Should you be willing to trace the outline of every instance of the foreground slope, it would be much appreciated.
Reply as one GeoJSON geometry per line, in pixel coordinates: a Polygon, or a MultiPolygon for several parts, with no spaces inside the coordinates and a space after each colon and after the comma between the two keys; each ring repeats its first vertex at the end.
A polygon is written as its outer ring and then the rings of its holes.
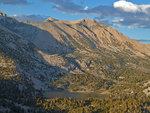
{"type": "MultiPolygon", "coordinates": [[[[2,26],[0,26],[1,37],[0,44],[0,52],[6,56],[9,57],[13,59],[17,70],[15,70],[25,76],[22,77],[31,80],[31,82],[35,82],[34,81],[32,81],[32,77],[36,82],[36,79],[42,80],[46,82],[51,81],[51,79],[55,79],[55,74],[56,76],[58,72],[59,73],[60,69],[62,71],[59,67],[52,66],[46,61],[44,59],[38,52],[40,51],[42,53],[36,46],[27,40],[21,37],[15,33],[10,31],[6,28],[2,26]]],[[[39,87],[43,87],[39,84],[38,85],[39,87]]],[[[41,88],[36,87],[39,89],[41,88]]]]}
{"type": "Polygon", "coordinates": [[[4,26],[0,25],[0,112],[9,112],[7,111],[14,112],[26,112],[29,110],[36,110],[38,113],[38,108],[31,107],[30,105],[34,105],[34,98],[42,96],[42,90],[46,90],[47,88],[51,86],[50,82],[56,79],[58,74],[64,70],[60,68],[59,67],[50,65],[47,61],[45,61],[43,57],[39,54],[39,52],[44,53],[38,49],[35,45],[17,34],[11,31],[4,27],[4,26]]]}

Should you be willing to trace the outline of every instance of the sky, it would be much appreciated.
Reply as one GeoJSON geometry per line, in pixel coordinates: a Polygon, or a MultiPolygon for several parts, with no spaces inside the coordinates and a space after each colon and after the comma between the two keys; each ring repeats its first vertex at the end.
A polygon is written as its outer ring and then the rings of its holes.
{"type": "Polygon", "coordinates": [[[49,17],[52,17],[56,19],[73,21],[85,18],[89,18],[94,19],[101,22],[114,28],[133,39],[134,39],[143,43],[150,43],[150,0],[0,0],[0,10],[8,15],[13,16],[17,19],[24,21],[26,20],[33,21],[43,21],[49,17]]]}

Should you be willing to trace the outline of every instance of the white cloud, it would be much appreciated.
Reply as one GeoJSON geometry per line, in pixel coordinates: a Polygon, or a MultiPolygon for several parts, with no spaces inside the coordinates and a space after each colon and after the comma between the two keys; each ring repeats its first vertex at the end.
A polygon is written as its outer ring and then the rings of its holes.
{"type": "Polygon", "coordinates": [[[16,14],[12,15],[15,17],[18,15],[16,14]]]}
{"type": "Polygon", "coordinates": [[[128,2],[124,0],[119,0],[121,1],[118,1],[113,4],[114,8],[119,8],[126,12],[134,12],[134,13],[138,11],[139,10],[137,5],[130,2],[128,2]]]}
{"type": "Polygon", "coordinates": [[[112,26],[120,28],[121,27],[123,27],[119,24],[112,24],[112,26]]]}
{"type": "Polygon", "coordinates": [[[134,27],[132,26],[128,26],[128,29],[134,29],[134,27]]]}
{"type": "Polygon", "coordinates": [[[88,10],[88,6],[87,5],[84,9],[84,10],[88,10]]]}
{"type": "Polygon", "coordinates": [[[140,7],[142,11],[146,13],[149,13],[150,7],[150,5],[139,5],[139,9],[140,7]]]}
{"type": "Polygon", "coordinates": [[[124,19],[120,18],[115,18],[115,19],[111,21],[116,23],[124,21],[124,19]]]}
{"type": "Polygon", "coordinates": [[[117,8],[121,9],[126,12],[130,12],[135,13],[139,12],[148,13],[149,11],[150,5],[138,5],[131,2],[129,2],[125,0],[121,0],[119,1],[118,1],[113,4],[114,8],[117,8]]]}
{"type": "Polygon", "coordinates": [[[45,2],[50,2],[54,4],[53,9],[59,10],[65,13],[69,13],[76,14],[81,12],[79,11],[84,11],[82,6],[75,3],[71,0],[41,0],[45,2]]]}

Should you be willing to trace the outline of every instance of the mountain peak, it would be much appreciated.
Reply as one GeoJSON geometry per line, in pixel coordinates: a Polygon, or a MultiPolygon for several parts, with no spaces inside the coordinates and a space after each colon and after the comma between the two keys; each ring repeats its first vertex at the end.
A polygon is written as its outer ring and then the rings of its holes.
{"type": "Polygon", "coordinates": [[[93,22],[97,22],[93,19],[82,19],[78,20],[75,22],[80,23],[93,22]]]}
{"type": "Polygon", "coordinates": [[[0,11],[0,16],[2,16],[6,17],[8,15],[0,11]]]}
{"type": "Polygon", "coordinates": [[[56,19],[55,19],[51,17],[50,17],[45,21],[56,21],[56,19]]]}

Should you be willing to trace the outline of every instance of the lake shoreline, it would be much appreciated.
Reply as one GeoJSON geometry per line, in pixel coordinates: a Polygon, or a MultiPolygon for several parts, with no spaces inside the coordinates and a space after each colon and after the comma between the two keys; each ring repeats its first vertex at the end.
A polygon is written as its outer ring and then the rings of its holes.
{"type": "Polygon", "coordinates": [[[76,99],[80,98],[80,99],[84,98],[82,99],[87,98],[105,98],[109,96],[109,93],[108,93],[104,91],[104,93],[102,92],[103,93],[93,92],[80,92],[82,91],[74,92],[70,91],[66,89],[64,90],[60,89],[62,90],[58,89],[53,90],[55,89],[48,89],[50,90],[46,90],[43,95],[44,95],[45,98],[53,98],[58,97],[67,98],[71,97],[72,98],[78,98],[76,99]]]}

